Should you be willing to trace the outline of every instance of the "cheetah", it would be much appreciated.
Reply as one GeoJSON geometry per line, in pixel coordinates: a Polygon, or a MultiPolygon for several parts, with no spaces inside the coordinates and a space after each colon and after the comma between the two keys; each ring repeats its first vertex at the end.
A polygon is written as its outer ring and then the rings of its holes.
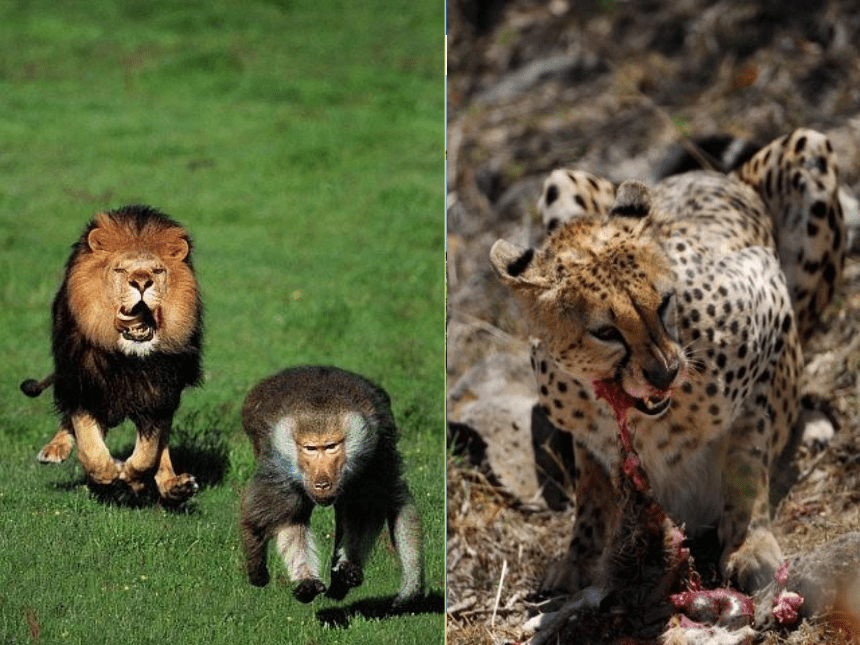
{"type": "Polygon", "coordinates": [[[798,380],[803,365],[802,340],[809,336],[841,277],[845,251],[845,227],[837,195],[838,173],[833,147],[823,134],[802,128],[765,146],[734,173],[695,171],[667,178],[652,188],[628,180],[616,189],[610,182],[583,171],[556,170],[547,178],[538,206],[550,235],[539,249],[521,249],[499,239],[491,248],[490,260],[501,281],[525,304],[532,327],[531,358],[543,411],[553,424],[574,438],[576,519],[567,556],[550,566],[539,591],[575,591],[598,581],[600,558],[618,514],[618,487],[610,475],[619,471],[618,426],[606,402],[595,397],[594,383],[607,380],[631,397],[630,425],[637,451],[656,498],[668,515],[694,539],[715,529],[720,543],[720,573],[743,591],[754,592],[770,582],[783,557],[770,528],[769,471],[786,444],[798,416],[798,380]]]}

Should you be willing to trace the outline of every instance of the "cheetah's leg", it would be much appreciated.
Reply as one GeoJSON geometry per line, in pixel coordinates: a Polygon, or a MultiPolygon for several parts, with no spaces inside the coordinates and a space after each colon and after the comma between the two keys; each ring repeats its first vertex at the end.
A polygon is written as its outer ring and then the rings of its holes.
{"type": "Polygon", "coordinates": [[[585,171],[561,168],[553,171],[545,181],[538,202],[538,209],[547,232],[573,219],[587,215],[607,215],[615,200],[615,186],[608,180],[585,171]]]}
{"type": "Polygon", "coordinates": [[[837,160],[831,144],[825,135],[809,129],[798,129],[794,133],[776,140],[761,150],[737,171],[739,178],[754,187],[761,196],[771,215],[782,269],[786,277],[801,338],[808,337],[823,310],[833,297],[835,286],[842,274],[846,244],[845,222],[838,196],[838,173],[837,160]]]}
{"type": "Polygon", "coordinates": [[[725,503],[719,527],[719,537],[723,548],[721,567],[725,576],[735,581],[742,590],[753,592],[773,581],[775,572],[784,559],[770,528],[769,469],[787,443],[791,429],[797,418],[798,391],[797,383],[802,357],[795,329],[792,325],[786,332],[784,340],[785,347],[776,363],[772,360],[749,399],[749,403],[732,429],[727,453],[723,491],[725,503]]]}
{"type": "Polygon", "coordinates": [[[610,477],[604,468],[585,447],[576,442],[574,449],[575,461],[575,484],[576,518],[572,537],[567,554],[561,559],[550,564],[539,588],[539,593],[544,594],[559,590],[571,593],[594,583],[599,560],[606,544],[608,528],[612,524],[611,512],[616,506],[614,489],[610,477]]]}
{"type": "MultiPolygon", "coordinates": [[[[782,553],[770,529],[769,504],[768,496],[769,484],[767,466],[761,448],[748,447],[729,451],[727,458],[726,479],[724,483],[725,504],[718,531],[722,547],[721,568],[725,577],[732,580],[743,590],[749,592],[756,591],[772,581],[776,570],[782,561],[782,553]]],[[[745,432],[756,432],[748,428],[745,432]]]]}

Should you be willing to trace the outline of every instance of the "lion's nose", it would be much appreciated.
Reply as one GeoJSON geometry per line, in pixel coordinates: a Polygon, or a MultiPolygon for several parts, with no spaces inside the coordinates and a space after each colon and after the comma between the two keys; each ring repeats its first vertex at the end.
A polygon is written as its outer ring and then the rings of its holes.
{"type": "Polygon", "coordinates": [[[138,290],[141,294],[147,289],[152,286],[153,282],[149,277],[140,277],[132,276],[129,280],[129,284],[138,290]]]}

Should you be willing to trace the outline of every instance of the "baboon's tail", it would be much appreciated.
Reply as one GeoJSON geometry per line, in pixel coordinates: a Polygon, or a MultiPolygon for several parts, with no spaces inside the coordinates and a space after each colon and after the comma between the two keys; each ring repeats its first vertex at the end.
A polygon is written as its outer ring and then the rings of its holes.
{"type": "Polygon", "coordinates": [[[34,379],[28,379],[22,382],[20,386],[23,393],[30,397],[38,397],[42,392],[53,384],[55,380],[55,374],[52,373],[41,381],[37,381],[34,379]]]}

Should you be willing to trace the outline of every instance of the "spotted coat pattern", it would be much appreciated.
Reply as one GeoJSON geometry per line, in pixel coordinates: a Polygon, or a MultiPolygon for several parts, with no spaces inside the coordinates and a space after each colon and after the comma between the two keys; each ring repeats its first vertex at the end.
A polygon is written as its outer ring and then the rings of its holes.
{"type": "Polygon", "coordinates": [[[624,182],[617,190],[606,180],[581,171],[556,170],[546,180],[538,205],[550,234],[540,249],[519,249],[501,240],[491,250],[491,261],[500,277],[525,303],[533,325],[532,364],[537,379],[540,403],[552,424],[574,435],[577,518],[568,554],[549,568],[541,589],[573,591],[595,581],[600,557],[617,514],[618,426],[605,402],[594,397],[594,381],[613,380],[636,402],[629,418],[636,448],[655,495],[670,516],[693,538],[716,528],[722,549],[721,567],[724,575],[748,591],[769,583],[783,556],[770,530],[768,499],[770,467],[785,445],[797,417],[799,376],[802,366],[801,344],[830,300],[842,271],[845,246],[844,222],[837,196],[837,165],[830,142],[820,133],[804,128],[770,143],[730,176],[704,170],[671,177],[650,189],[636,182],[624,182]]]}

